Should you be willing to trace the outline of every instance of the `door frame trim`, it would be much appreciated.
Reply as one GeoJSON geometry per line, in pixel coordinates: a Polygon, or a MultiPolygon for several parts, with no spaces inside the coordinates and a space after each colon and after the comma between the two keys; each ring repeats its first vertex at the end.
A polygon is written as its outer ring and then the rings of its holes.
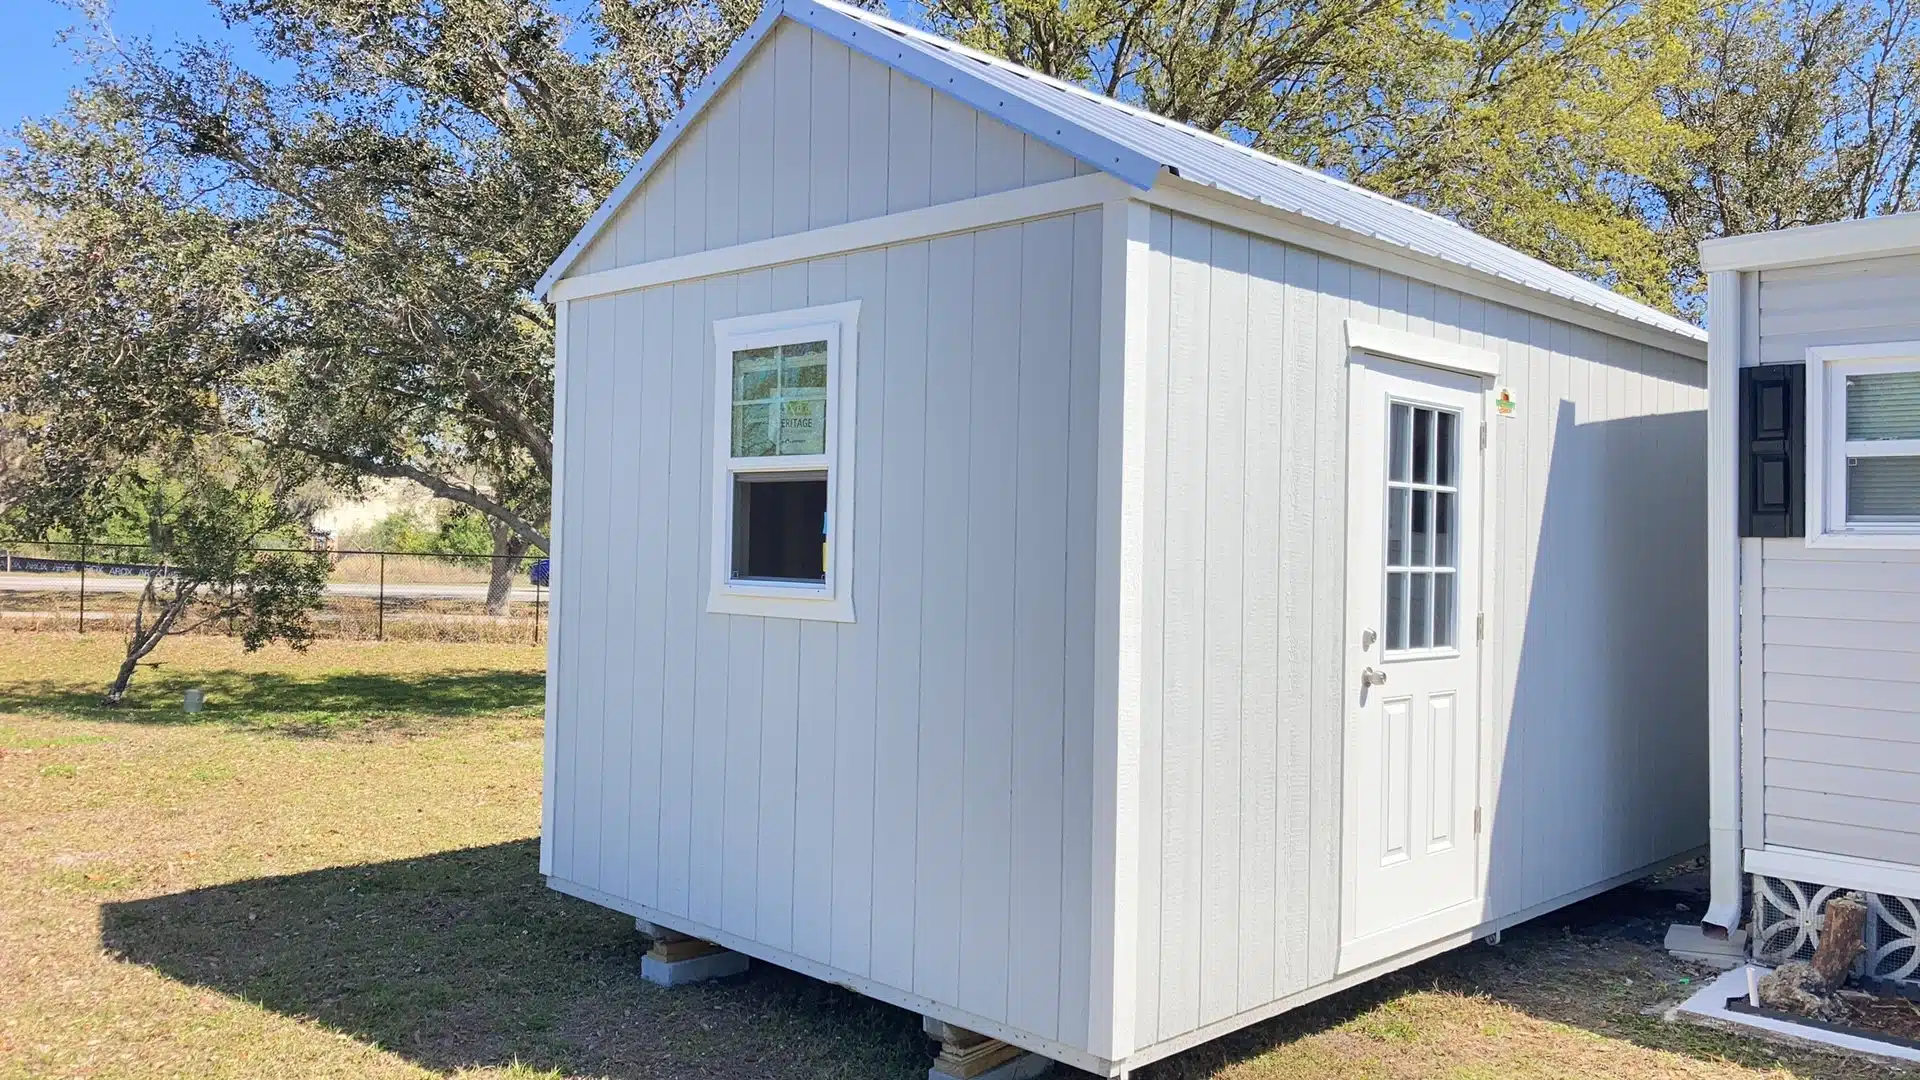
{"type": "MultiPolygon", "coordinates": [[[[1432,368],[1477,382],[1486,441],[1481,448],[1479,515],[1479,571],[1472,615],[1486,615],[1499,556],[1497,485],[1500,433],[1493,407],[1496,372],[1469,372],[1447,362],[1423,363],[1415,359],[1349,346],[1347,358],[1347,483],[1349,504],[1342,530],[1351,525],[1351,501],[1355,498],[1356,464],[1369,451],[1357,413],[1366,404],[1355,388],[1371,366],[1384,362],[1388,373],[1395,364],[1432,368]]],[[[1500,736],[1493,661],[1500,623],[1490,619],[1484,636],[1478,639],[1475,669],[1477,712],[1477,802],[1481,811],[1479,831],[1475,838],[1477,877],[1475,899],[1438,910],[1434,916],[1469,908],[1475,916],[1464,920],[1469,927],[1493,917],[1492,838],[1495,824],[1495,740],[1500,736]]],[[[1350,936],[1356,915],[1357,845],[1356,794],[1347,783],[1354,762],[1343,748],[1341,771],[1341,896],[1336,972],[1346,972],[1393,952],[1419,945],[1406,939],[1430,921],[1426,919],[1356,939],[1350,936]]],[[[1342,747],[1348,748],[1348,727],[1359,692],[1358,628],[1353,625],[1352,569],[1342,587],[1346,600],[1342,626],[1343,679],[1340,719],[1342,747]]],[[[1415,334],[1403,334],[1400,340],[1434,341],[1415,334]]],[[[1445,932],[1421,931],[1427,937],[1443,936],[1445,932]]],[[[1349,534],[1346,547],[1350,558],[1354,545],[1349,534]]],[[[1462,608],[1463,634],[1468,610],[1462,608]]]]}

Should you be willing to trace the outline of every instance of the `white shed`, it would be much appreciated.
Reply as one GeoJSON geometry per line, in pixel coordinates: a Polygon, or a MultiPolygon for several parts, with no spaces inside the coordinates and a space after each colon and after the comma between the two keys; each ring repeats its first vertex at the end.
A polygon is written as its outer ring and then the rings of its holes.
{"type": "Polygon", "coordinates": [[[560,320],[556,556],[542,867],[551,887],[1102,1075],[1114,1075],[1644,874],[1705,844],[1705,339],[1699,330],[1416,209],[829,0],[777,0],[542,280],[560,320]]]}
{"type": "Polygon", "coordinates": [[[1752,928],[1751,949],[1765,961],[1805,958],[1818,938],[1822,906],[1837,890],[1861,890],[1868,900],[1869,949],[1861,974],[1920,982],[1920,605],[1920,237],[1920,213],[1712,240],[1700,247],[1711,288],[1710,645],[1714,901],[1708,920],[1728,929],[1752,928]],[[1742,918],[1749,880],[1753,906],[1750,920],[1742,918]]]}

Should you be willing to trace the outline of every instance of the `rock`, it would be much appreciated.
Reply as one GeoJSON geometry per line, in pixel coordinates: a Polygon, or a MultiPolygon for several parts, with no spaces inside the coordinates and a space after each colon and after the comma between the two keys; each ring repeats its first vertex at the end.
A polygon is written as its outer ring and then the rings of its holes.
{"type": "Polygon", "coordinates": [[[1762,1006],[1811,1018],[1832,1021],[1843,1020],[1848,1011],[1846,1007],[1822,980],[1811,964],[1799,960],[1784,964],[1759,980],[1757,988],[1762,1006]]]}

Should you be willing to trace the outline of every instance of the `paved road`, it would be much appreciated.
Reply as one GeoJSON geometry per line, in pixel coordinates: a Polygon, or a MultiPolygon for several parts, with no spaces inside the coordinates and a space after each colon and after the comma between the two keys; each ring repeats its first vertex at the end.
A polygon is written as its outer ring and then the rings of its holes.
{"type": "MultiPolygon", "coordinates": [[[[449,599],[485,601],[486,584],[425,584],[388,582],[385,587],[385,596],[395,599],[449,599]]],[[[81,578],[75,574],[22,573],[0,573],[0,591],[40,592],[80,590],[81,578]]],[[[86,578],[86,592],[139,592],[144,586],[144,578],[139,576],[89,573],[86,578]]],[[[339,582],[327,584],[327,592],[332,595],[372,599],[380,595],[381,587],[376,583],[339,582]]],[[[519,586],[512,590],[512,600],[530,602],[536,599],[536,590],[530,586],[519,586]]],[[[540,590],[542,600],[546,591],[540,590]]]]}

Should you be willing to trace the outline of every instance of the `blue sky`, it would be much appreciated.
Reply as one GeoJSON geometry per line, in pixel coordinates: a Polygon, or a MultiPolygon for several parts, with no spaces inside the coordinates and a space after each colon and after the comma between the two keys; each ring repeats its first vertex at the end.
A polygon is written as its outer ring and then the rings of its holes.
{"type": "MultiPolygon", "coordinates": [[[[81,81],[85,71],[75,64],[72,48],[57,41],[60,32],[80,21],[74,12],[53,0],[4,0],[8,15],[0,35],[0,131],[11,131],[26,117],[48,115],[63,108],[68,92],[81,81]]],[[[110,23],[121,38],[151,36],[163,41],[197,37],[220,38],[245,42],[245,35],[231,35],[206,0],[114,0],[110,23]]]]}

